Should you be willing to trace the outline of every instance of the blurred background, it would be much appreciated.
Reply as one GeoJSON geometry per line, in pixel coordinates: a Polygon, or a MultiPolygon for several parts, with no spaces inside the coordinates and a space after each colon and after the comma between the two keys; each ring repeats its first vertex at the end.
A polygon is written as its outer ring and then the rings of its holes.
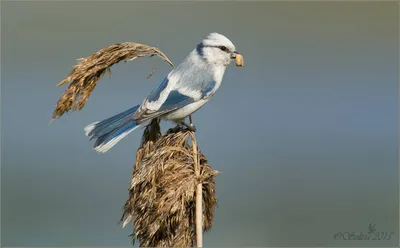
{"type": "MultiPolygon", "coordinates": [[[[231,39],[245,59],[245,68],[230,66],[226,72],[222,86],[212,100],[194,115],[199,145],[213,167],[222,173],[215,178],[219,205],[216,210],[214,226],[204,237],[204,246],[398,246],[398,191],[398,4],[391,2],[334,2],[113,2],[23,2],[16,2],[1,2],[2,31],[1,116],[1,237],[3,246],[130,246],[131,224],[123,229],[118,224],[128,192],[135,154],[140,142],[142,130],[136,130],[105,154],[96,153],[82,130],[86,125],[106,118],[141,103],[143,99],[171,68],[159,58],[141,59],[112,66],[112,75],[102,79],[83,110],[66,115],[48,125],[56,102],[67,87],[55,87],[71,70],[76,60],[114,43],[130,41],[157,46],[177,65],[209,32],[219,32],[231,39]],[[376,232],[394,232],[389,240],[345,240],[334,234],[343,232],[367,233],[369,224],[375,225],[376,232]],[[157,66],[155,74],[146,80],[153,66],[157,66]]],[[[172,125],[163,123],[163,131],[172,125]]]]}

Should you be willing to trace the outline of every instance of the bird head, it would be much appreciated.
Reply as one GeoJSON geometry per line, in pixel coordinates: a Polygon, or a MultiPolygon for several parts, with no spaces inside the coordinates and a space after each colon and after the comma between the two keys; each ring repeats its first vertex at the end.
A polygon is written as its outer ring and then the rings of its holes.
{"type": "Polygon", "coordinates": [[[199,55],[210,63],[220,65],[228,66],[232,60],[235,59],[238,54],[234,45],[228,38],[223,35],[214,32],[209,34],[201,43],[197,45],[196,50],[199,55]]]}

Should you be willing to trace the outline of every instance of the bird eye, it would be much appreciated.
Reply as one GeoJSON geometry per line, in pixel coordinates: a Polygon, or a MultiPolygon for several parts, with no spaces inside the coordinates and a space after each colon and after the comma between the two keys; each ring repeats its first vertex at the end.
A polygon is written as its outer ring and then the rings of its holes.
{"type": "Polygon", "coordinates": [[[224,46],[222,46],[219,48],[223,51],[226,51],[228,49],[224,46]]]}

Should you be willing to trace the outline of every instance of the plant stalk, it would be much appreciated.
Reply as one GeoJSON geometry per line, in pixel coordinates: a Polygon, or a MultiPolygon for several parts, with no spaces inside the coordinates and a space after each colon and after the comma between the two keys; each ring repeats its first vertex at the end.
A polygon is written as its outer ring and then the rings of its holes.
{"type": "MultiPolygon", "coordinates": [[[[203,247],[203,232],[202,234],[203,228],[203,217],[202,204],[203,200],[202,191],[202,184],[203,183],[199,182],[196,187],[196,200],[195,204],[196,224],[196,243],[197,247],[203,247]]],[[[200,178],[200,163],[198,154],[198,150],[197,143],[194,132],[192,132],[192,140],[193,154],[195,162],[195,174],[197,178],[200,178]]],[[[191,115],[189,115],[190,125],[193,126],[191,115]]]]}

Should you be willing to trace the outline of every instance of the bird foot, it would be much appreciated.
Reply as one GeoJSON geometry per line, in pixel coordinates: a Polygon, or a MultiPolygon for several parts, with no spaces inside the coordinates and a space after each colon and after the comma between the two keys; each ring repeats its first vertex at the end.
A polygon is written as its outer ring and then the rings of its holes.
{"type": "Polygon", "coordinates": [[[186,127],[189,131],[196,132],[196,127],[193,125],[186,124],[185,122],[181,122],[182,125],[186,127]]]}
{"type": "Polygon", "coordinates": [[[193,132],[196,132],[196,127],[194,126],[189,126],[187,127],[188,129],[189,130],[193,132]]]}

